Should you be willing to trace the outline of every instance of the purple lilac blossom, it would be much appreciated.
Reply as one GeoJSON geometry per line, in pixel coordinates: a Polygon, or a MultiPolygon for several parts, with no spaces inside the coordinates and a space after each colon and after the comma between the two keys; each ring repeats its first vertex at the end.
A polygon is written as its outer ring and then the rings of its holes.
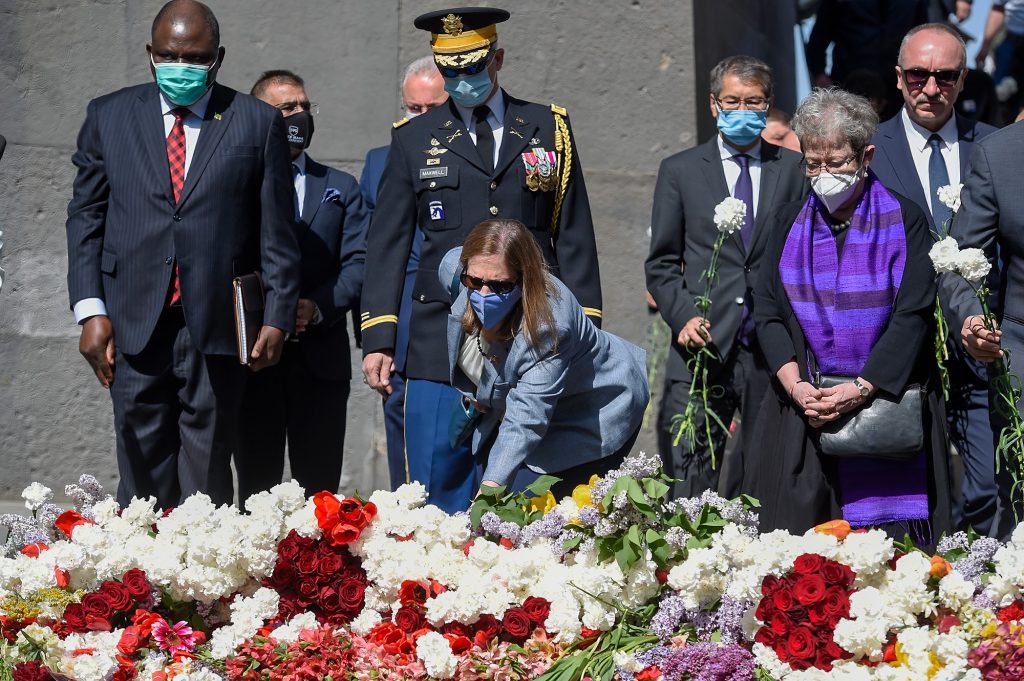
{"type": "Polygon", "coordinates": [[[680,596],[670,595],[661,601],[659,608],[650,623],[650,628],[653,633],[664,640],[673,636],[678,629],[687,611],[680,596]]]}
{"type": "Polygon", "coordinates": [[[527,546],[540,539],[557,538],[562,532],[563,528],[566,523],[565,519],[558,511],[551,511],[542,518],[522,528],[521,535],[521,540],[522,544],[527,546]]]}
{"type": "Polygon", "coordinates": [[[664,681],[726,681],[749,681],[754,678],[755,662],[753,655],[741,646],[735,644],[696,643],[671,650],[664,658],[660,666],[664,681]]]}

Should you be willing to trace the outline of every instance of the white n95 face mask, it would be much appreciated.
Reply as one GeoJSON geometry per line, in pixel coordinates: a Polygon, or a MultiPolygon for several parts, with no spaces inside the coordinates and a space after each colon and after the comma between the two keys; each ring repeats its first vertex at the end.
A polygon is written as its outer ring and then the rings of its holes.
{"type": "Polygon", "coordinates": [[[861,176],[861,168],[853,172],[845,173],[830,173],[823,170],[816,176],[811,178],[811,188],[830,213],[842,207],[855,193],[861,176]]]}

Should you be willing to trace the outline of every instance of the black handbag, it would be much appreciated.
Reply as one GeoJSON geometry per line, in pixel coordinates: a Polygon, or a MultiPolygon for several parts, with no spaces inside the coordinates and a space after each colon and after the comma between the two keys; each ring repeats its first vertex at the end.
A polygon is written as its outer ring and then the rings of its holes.
{"type": "MultiPolygon", "coordinates": [[[[920,384],[911,384],[898,396],[894,397],[878,392],[863,406],[818,429],[819,448],[823,454],[839,458],[879,458],[901,460],[913,459],[923,449],[925,440],[923,417],[924,391],[920,384]]],[[[853,381],[855,377],[821,375],[812,356],[815,373],[814,383],[817,388],[826,388],[853,381]]]]}

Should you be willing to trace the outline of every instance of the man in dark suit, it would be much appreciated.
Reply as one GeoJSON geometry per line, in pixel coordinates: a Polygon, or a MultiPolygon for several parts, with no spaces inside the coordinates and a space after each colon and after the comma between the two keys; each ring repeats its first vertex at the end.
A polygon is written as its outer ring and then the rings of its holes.
{"type": "Polygon", "coordinates": [[[743,433],[752,433],[755,412],[771,380],[751,322],[751,296],[774,207],[805,197],[807,189],[799,154],[768,143],[760,137],[773,96],[772,70],[757,58],[736,55],[720,62],[711,73],[710,109],[720,133],[703,145],[670,156],[661,163],[655,188],[650,252],[645,264],[647,286],[673,334],[666,370],[666,383],[659,414],[659,447],[667,472],[680,480],[674,492],[680,496],[696,496],[709,488],[734,497],[742,477],[742,455],[757,451],[746,446],[728,464],[728,481],[719,479],[727,431],[715,425],[713,444],[719,460],[714,468],[704,441],[692,452],[685,441],[673,445],[672,417],[685,411],[693,378],[687,363],[693,356],[691,350],[708,344],[719,359],[709,367],[708,381],[725,389],[708,402],[720,422],[728,427],[737,408],[741,409],[743,433]],[[700,318],[694,297],[704,294],[703,272],[707,267],[719,232],[712,221],[716,205],[731,195],[747,203],[747,223],[727,240],[718,261],[718,277],[711,294],[712,305],[707,319],[700,318]]]}
{"type": "MultiPolygon", "coordinates": [[[[972,145],[996,129],[955,114],[955,102],[962,89],[966,72],[966,47],[959,33],[945,24],[934,23],[919,26],[908,32],[902,44],[896,69],[897,85],[903,95],[904,105],[899,114],[881,124],[873,140],[875,152],[872,168],[886,187],[909,198],[922,208],[934,233],[948,233],[953,212],[939,201],[937,189],[945,185],[959,185],[964,177],[972,145]]],[[[954,337],[948,362],[949,393],[947,407],[950,435],[963,463],[961,502],[955,510],[955,521],[961,528],[971,527],[984,534],[990,530],[996,507],[996,491],[992,429],[989,417],[988,383],[986,367],[965,354],[957,341],[958,328],[950,324],[954,337]]]]}
{"type": "Polygon", "coordinates": [[[316,162],[306,152],[313,134],[316,105],[309,101],[302,78],[291,71],[266,71],[254,84],[251,94],[281,111],[285,118],[294,180],[294,210],[297,220],[302,273],[296,319],[296,335],[286,343],[279,365],[249,377],[243,402],[239,443],[235,458],[240,500],[282,482],[286,440],[291,474],[309,495],[324,490],[337,493],[343,461],[347,401],[350,390],[351,368],[346,315],[358,303],[364,275],[365,245],[369,216],[354,176],[316,162]]]}
{"type": "MultiPolygon", "coordinates": [[[[392,490],[409,481],[405,448],[405,363],[408,347],[412,289],[419,264],[419,258],[423,237],[422,231],[417,228],[406,269],[401,298],[394,352],[394,370],[390,382],[393,391],[383,399],[390,485],[392,490]]],[[[431,55],[416,60],[407,67],[403,81],[401,94],[404,117],[410,119],[445,103],[448,98],[443,81],[431,55]]],[[[368,150],[360,179],[360,190],[371,215],[376,205],[377,192],[387,161],[389,147],[385,146],[368,150]]]]}
{"type": "Polygon", "coordinates": [[[376,212],[369,236],[367,262],[379,277],[379,285],[364,288],[362,303],[365,381],[384,395],[390,392],[402,278],[417,225],[425,232],[421,260],[414,285],[407,364],[406,441],[410,477],[427,485],[431,502],[450,512],[464,510],[477,488],[473,457],[452,448],[447,428],[459,395],[448,383],[447,329],[450,295],[438,279],[437,268],[443,254],[460,243],[477,223],[495,217],[515,218],[529,226],[554,273],[568,285],[588,314],[598,322],[601,316],[600,284],[593,226],[582,171],[565,108],[554,105],[547,107],[512,98],[496,84],[505,51],[496,46],[496,24],[509,18],[509,12],[482,7],[426,13],[414,20],[417,27],[431,32],[434,58],[444,78],[450,101],[414,119],[397,122],[377,202],[389,210],[376,212]]]}
{"type": "MultiPolygon", "coordinates": [[[[952,234],[961,248],[982,248],[993,267],[988,282],[991,289],[1002,293],[998,301],[990,301],[999,326],[997,331],[986,331],[980,304],[972,288],[959,276],[945,273],[939,277],[940,294],[950,313],[949,326],[959,330],[962,345],[973,358],[988,364],[997,358],[1010,359],[1010,371],[1019,382],[1024,371],[1024,261],[1018,256],[1024,248],[1024,195],[1021,191],[1018,168],[1024,155],[1024,122],[1018,122],[991,134],[972,148],[961,197],[962,206],[954,222],[952,234]]],[[[1013,482],[1010,470],[1017,471],[1017,461],[1003,461],[997,480],[999,500],[989,535],[1005,539],[1014,530],[1016,519],[1024,515],[1020,489],[1010,494],[1013,482]]],[[[993,430],[998,436],[1005,424],[1005,417],[993,406],[993,430]]],[[[1016,407],[1020,411],[1024,406],[1019,400],[1016,407]]]]}
{"type": "Polygon", "coordinates": [[[217,503],[231,503],[233,494],[230,462],[246,370],[238,363],[231,291],[232,277],[261,270],[266,292],[264,324],[252,353],[252,368],[258,370],[278,362],[286,335],[294,329],[299,257],[291,215],[291,189],[284,124],[278,110],[214,82],[226,50],[220,46],[218,21],[208,7],[193,0],[175,0],[164,5],[154,20],[148,52],[156,82],[126,88],[90,102],[72,161],[78,169],[67,224],[70,300],[81,329],[80,350],[112,397],[120,478],[117,499],[124,505],[134,496],[155,496],[160,507],[172,507],[194,492],[205,492],[217,503]]]}

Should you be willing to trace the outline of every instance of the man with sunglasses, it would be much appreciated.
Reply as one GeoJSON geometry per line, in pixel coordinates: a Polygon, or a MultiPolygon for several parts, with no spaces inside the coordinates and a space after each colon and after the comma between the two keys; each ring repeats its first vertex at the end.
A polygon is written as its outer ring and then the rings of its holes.
{"type": "Polygon", "coordinates": [[[646,283],[672,333],[658,424],[659,449],[668,474],[680,480],[674,491],[677,496],[698,496],[707,488],[731,497],[739,493],[744,455],[756,454],[757,448],[740,443],[727,464],[728,478],[719,480],[728,431],[715,425],[712,443],[701,441],[692,451],[684,439],[676,444],[671,419],[686,410],[692,378],[690,364],[696,350],[707,344],[717,359],[709,365],[708,383],[719,387],[708,401],[717,422],[728,427],[736,411],[741,413],[743,436],[752,432],[754,417],[771,378],[756,337],[751,310],[752,293],[775,207],[806,197],[807,183],[800,166],[800,154],[764,141],[761,136],[773,98],[773,73],[766,63],[743,55],[725,58],[711,71],[710,111],[719,133],[708,142],[664,159],[659,170],[654,194],[650,251],[645,264],[646,283]],[[703,271],[707,268],[719,233],[713,221],[716,205],[731,195],[747,204],[746,223],[725,244],[718,259],[718,278],[711,291],[711,306],[707,320],[700,317],[694,298],[704,293],[703,271]],[[711,444],[718,454],[715,467],[708,451],[711,444]]]}
{"type": "MultiPolygon", "coordinates": [[[[951,226],[953,212],[938,199],[937,188],[946,185],[958,185],[964,179],[972,144],[996,130],[991,126],[966,118],[955,112],[955,104],[963,87],[966,71],[966,46],[959,32],[946,24],[932,23],[916,27],[907,33],[902,42],[895,76],[905,104],[898,114],[881,124],[873,140],[876,149],[872,168],[885,186],[911,199],[922,208],[935,235],[947,234],[951,226]]],[[[960,346],[957,328],[950,324],[952,339],[947,345],[951,351],[946,365],[949,378],[947,413],[951,439],[963,463],[961,503],[955,510],[955,521],[962,528],[972,527],[980,533],[989,533],[996,509],[996,490],[992,428],[989,418],[988,382],[985,366],[969,357],[960,346]]]]}
{"type": "Polygon", "coordinates": [[[515,99],[497,85],[505,51],[497,45],[496,24],[510,18],[507,11],[489,8],[464,8],[426,13],[415,20],[416,27],[430,32],[434,60],[444,79],[449,101],[415,118],[396,122],[368,241],[367,270],[373,273],[373,283],[364,287],[362,300],[363,370],[366,383],[386,396],[391,394],[396,331],[404,273],[417,223],[425,236],[414,287],[406,368],[406,455],[410,478],[425,484],[432,502],[449,512],[464,510],[477,488],[475,462],[469,450],[453,447],[448,428],[459,395],[449,384],[447,330],[450,294],[438,281],[437,269],[444,254],[461,243],[477,223],[496,217],[520,220],[530,229],[554,274],[568,286],[595,323],[601,319],[601,292],[593,225],[581,167],[566,111],[558,105],[545,106],[515,99]]]}

